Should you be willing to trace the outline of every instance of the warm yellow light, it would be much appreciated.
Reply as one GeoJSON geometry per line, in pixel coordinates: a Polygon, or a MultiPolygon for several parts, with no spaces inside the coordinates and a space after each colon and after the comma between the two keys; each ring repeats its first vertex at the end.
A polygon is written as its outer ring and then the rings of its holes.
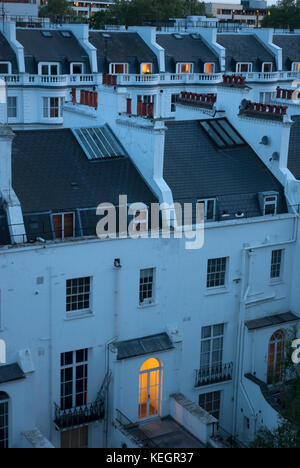
{"type": "Polygon", "coordinates": [[[206,64],[205,67],[205,73],[212,73],[213,70],[211,69],[213,68],[212,64],[206,64]]]}
{"type": "Polygon", "coordinates": [[[141,367],[140,371],[144,371],[147,370],[154,369],[160,366],[160,365],[158,360],[154,358],[151,358],[146,361],[145,361],[141,367]]]}
{"type": "Polygon", "coordinates": [[[151,64],[142,64],[142,74],[147,74],[151,73],[151,64]]]}

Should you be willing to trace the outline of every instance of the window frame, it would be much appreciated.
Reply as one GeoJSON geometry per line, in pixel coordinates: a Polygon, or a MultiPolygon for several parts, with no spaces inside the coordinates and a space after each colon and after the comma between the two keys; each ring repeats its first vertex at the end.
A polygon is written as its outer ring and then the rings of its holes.
{"type": "Polygon", "coordinates": [[[128,75],[129,65],[128,63],[124,62],[114,62],[109,64],[109,74],[112,75],[128,75]],[[115,69],[116,66],[120,66],[121,64],[124,68],[124,71],[120,73],[116,72],[115,69]]]}
{"type": "Polygon", "coordinates": [[[281,282],[283,277],[283,269],[284,263],[285,249],[274,249],[271,251],[270,272],[270,279],[272,283],[281,282]],[[273,262],[273,257],[277,254],[274,254],[278,252],[280,252],[280,262],[276,261],[273,262]],[[273,275],[274,270],[277,270],[275,269],[279,270],[279,274],[277,275],[273,275]]]}
{"type": "Polygon", "coordinates": [[[64,98],[60,96],[42,96],[42,118],[46,120],[55,119],[61,119],[63,116],[63,110],[64,98]],[[51,100],[53,99],[57,99],[58,101],[58,107],[55,106],[51,107],[51,100]],[[56,108],[58,110],[57,115],[51,116],[51,110],[55,112],[56,108]]]}
{"type": "Polygon", "coordinates": [[[60,239],[62,240],[70,238],[75,237],[75,219],[76,221],[75,213],[73,212],[63,212],[59,213],[52,213],[52,219],[53,233],[55,237],[55,239],[60,239]],[[72,215],[73,217],[73,231],[72,236],[65,236],[65,216],[68,215],[72,215]],[[57,216],[61,216],[62,218],[62,228],[61,237],[57,237],[55,230],[54,223],[54,217],[57,216]]]}
{"type": "Polygon", "coordinates": [[[73,75],[80,75],[84,74],[84,63],[80,62],[72,62],[70,65],[70,74],[73,75]],[[74,73],[74,66],[81,66],[81,73],[74,73]]]}
{"type": "Polygon", "coordinates": [[[216,203],[217,199],[215,198],[209,198],[207,199],[201,199],[197,200],[197,204],[200,203],[204,203],[204,220],[207,221],[215,221],[216,217],[216,203]],[[208,219],[207,216],[208,202],[212,202],[214,203],[213,210],[213,217],[208,219]]]}
{"type": "Polygon", "coordinates": [[[1,398],[1,393],[3,394],[3,399],[0,399],[0,409],[3,405],[3,413],[4,417],[6,414],[7,420],[7,424],[5,424],[5,417],[4,418],[4,422],[3,426],[0,427],[3,431],[7,431],[6,435],[7,437],[0,440],[0,442],[3,442],[4,447],[1,448],[10,448],[10,398],[8,394],[6,392],[2,391],[3,392],[0,392],[0,396],[1,398]],[[6,406],[6,411],[5,409],[6,406]]]}
{"type": "Polygon", "coordinates": [[[18,96],[7,96],[7,118],[11,120],[17,120],[18,118],[18,96]],[[11,116],[9,114],[9,110],[12,110],[10,109],[15,109],[15,115],[11,116]],[[15,101],[15,105],[10,107],[9,102],[11,100],[14,99],[15,101]]]}
{"type": "Polygon", "coordinates": [[[194,63],[190,62],[177,62],[176,65],[176,73],[179,74],[193,74],[194,72],[194,63]],[[182,71],[181,68],[183,66],[189,66],[189,71],[182,71]]]}
{"type": "Polygon", "coordinates": [[[93,280],[93,276],[87,276],[83,277],[74,277],[66,279],[65,292],[65,313],[67,318],[75,318],[83,316],[92,314],[92,300],[93,280]],[[89,287],[88,291],[79,291],[80,284],[79,286],[77,282],[77,293],[72,293],[68,294],[68,288],[71,289],[75,287],[72,282],[76,280],[85,280],[89,278],[89,287]],[[72,309],[72,299],[75,295],[77,298],[77,303],[81,302],[85,302],[83,298],[80,302],[77,296],[83,296],[87,294],[89,295],[88,303],[88,307],[84,307],[80,308],[72,309]],[[68,297],[70,297],[70,302],[68,305],[68,297]],[[69,304],[70,310],[67,309],[69,304]],[[69,280],[72,283],[68,284],[69,280]]]}
{"type": "Polygon", "coordinates": [[[215,324],[207,326],[203,326],[201,329],[200,354],[200,371],[205,369],[209,370],[216,366],[223,366],[224,356],[224,348],[225,326],[224,322],[223,323],[215,324]],[[222,327],[222,333],[214,335],[214,331],[216,327],[222,327]],[[221,339],[221,347],[214,349],[214,342],[215,342],[221,339]],[[204,364],[203,355],[209,355],[209,360],[208,364],[204,364]],[[210,336],[204,336],[204,329],[210,329],[210,336]],[[209,342],[209,351],[205,350],[203,346],[205,342],[209,342]],[[216,360],[214,358],[214,353],[220,353],[221,358],[216,360]]]}
{"type": "Polygon", "coordinates": [[[211,392],[206,392],[202,394],[199,395],[198,403],[200,407],[204,409],[206,412],[210,414],[214,417],[219,421],[220,421],[220,417],[222,404],[222,391],[220,390],[216,390],[211,392]],[[212,395],[212,401],[211,399],[212,406],[212,410],[210,411],[205,407],[207,402],[208,401],[205,401],[205,402],[204,406],[201,406],[200,403],[200,398],[206,397],[205,400],[206,400],[208,395],[212,395]],[[215,401],[219,402],[219,404],[217,410],[218,411],[213,411],[213,404],[215,401]],[[215,394],[218,394],[218,399],[214,399],[213,396],[217,395],[215,394]],[[215,414],[217,412],[218,412],[218,416],[217,418],[215,414]]]}
{"type": "Polygon", "coordinates": [[[236,65],[236,72],[239,73],[252,73],[253,71],[253,63],[249,62],[237,62],[236,65]],[[246,71],[241,71],[240,69],[242,65],[246,65],[248,66],[248,70],[246,71]]]}
{"type": "Polygon", "coordinates": [[[207,74],[213,74],[215,73],[216,65],[214,62],[205,62],[204,65],[204,73],[207,74]],[[206,70],[206,66],[208,65],[212,66],[212,71],[208,72],[206,70]]]}
{"type": "Polygon", "coordinates": [[[273,63],[271,62],[263,62],[262,65],[262,73],[272,73],[273,71],[273,63]],[[265,71],[264,69],[265,65],[270,65],[271,67],[270,71],[265,71]]]}
{"type": "Polygon", "coordinates": [[[43,76],[58,76],[61,74],[60,71],[60,63],[58,62],[39,62],[38,65],[38,75],[43,76]],[[56,74],[52,74],[51,71],[51,67],[53,66],[57,66],[57,72],[56,74]],[[47,66],[48,68],[48,73],[46,74],[42,73],[42,68],[47,66]]]}
{"type": "Polygon", "coordinates": [[[75,408],[79,408],[88,404],[88,388],[89,352],[89,348],[83,348],[73,351],[65,352],[60,354],[60,407],[61,411],[75,408]],[[72,364],[62,364],[63,356],[66,356],[68,354],[72,354],[72,364]],[[83,388],[82,392],[77,392],[77,383],[82,380],[86,381],[86,389],[83,388]],[[72,369],[72,378],[68,380],[62,378],[64,375],[66,378],[66,369],[72,369]],[[77,376],[77,368],[84,367],[85,369],[82,378],[77,376]],[[82,394],[84,396],[85,402],[82,404],[77,404],[77,396],[82,394]],[[68,397],[72,399],[72,403],[71,407],[66,407],[66,404],[62,404],[63,400],[66,400],[68,397]],[[68,383],[72,383],[72,393],[65,393],[65,389],[68,383]],[[83,352],[85,358],[81,361],[77,361],[77,353],[83,352]]]}
{"type": "Polygon", "coordinates": [[[300,70],[300,62],[292,62],[291,71],[296,72],[298,72],[299,74],[300,70]]]}
{"type": "MultiPolygon", "coordinates": [[[[209,291],[219,290],[223,290],[227,289],[228,280],[229,266],[229,257],[227,256],[225,257],[219,257],[207,259],[207,264],[206,285],[206,290],[209,291]],[[213,272],[209,272],[209,262],[214,261],[220,261],[225,260],[224,283],[225,284],[221,284],[212,286],[208,286],[209,280],[209,275],[215,274],[221,274],[223,270],[213,272]]],[[[216,278],[215,276],[214,282],[216,282],[216,278]]]]}
{"type": "Polygon", "coordinates": [[[0,65],[7,65],[8,69],[7,73],[4,73],[0,72],[0,75],[8,75],[12,74],[12,66],[11,62],[7,61],[0,61],[0,65]]]}
{"type": "Polygon", "coordinates": [[[151,62],[142,62],[140,65],[140,74],[145,75],[154,73],[153,72],[153,63],[151,62]],[[146,66],[150,65],[150,71],[148,72],[143,72],[143,66],[147,65],[146,66]]]}
{"type": "Polygon", "coordinates": [[[272,194],[266,195],[268,194],[264,194],[263,203],[263,216],[275,216],[277,215],[278,201],[278,195],[276,194],[272,194]],[[275,205],[274,213],[266,213],[266,207],[271,205],[275,205]],[[274,198],[274,200],[273,201],[267,200],[269,198],[274,198]]]}
{"type": "MultiPolygon", "coordinates": [[[[156,282],[156,268],[154,267],[150,267],[148,268],[141,268],[139,272],[139,307],[143,307],[152,306],[156,304],[155,286],[156,282]],[[142,284],[151,284],[151,297],[149,298],[143,298],[143,300],[141,300],[142,287],[142,284]],[[148,282],[149,283],[142,283],[141,280],[143,279],[142,274],[142,272],[146,272],[152,270],[152,283],[148,282]]],[[[146,277],[145,275],[144,278],[146,277]]]]}
{"type": "Polygon", "coordinates": [[[89,448],[89,426],[90,425],[87,424],[83,425],[65,430],[60,433],[60,448],[81,448],[79,449],[89,448]],[[86,431],[86,434],[83,435],[87,437],[87,445],[80,445],[82,435],[82,431],[86,431]],[[73,433],[77,433],[77,441],[78,443],[76,447],[72,447],[72,434],[75,434],[73,433]]]}

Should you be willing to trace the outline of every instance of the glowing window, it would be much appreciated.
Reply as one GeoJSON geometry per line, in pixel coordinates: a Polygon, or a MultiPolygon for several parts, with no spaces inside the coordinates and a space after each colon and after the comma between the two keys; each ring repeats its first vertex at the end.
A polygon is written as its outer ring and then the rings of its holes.
{"type": "Polygon", "coordinates": [[[160,402],[161,386],[161,365],[159,361],[154,358],[150,358],[142,365],[140,369],[139,380],[139,398],[138,415],[139,419],[150,417],[157,415],[159,411],[160,402]]]}
{"type": "Polygon", "coordinates": [[[293,62],[292,65],[292,71],[299,72],[300,72],[300,62],[293,62]]]}
{"type": "Polygon", "coordinates": [[[193,73],[193,64],[191,63],[177,63],[177,73],[193,73]]]}
{"type": "Polygon", "coordinates": [[[207,74],[216,72],[215,71],[215,64],[213,63],[206,63],[204,67],[204,72],[207,74]]]}
{"type": "Polygon", "coordinates": [[[150,63],[143,63],[141,66],[141,73],[144,74],[148,74],[152,73],[152,64],[150,63]]]}

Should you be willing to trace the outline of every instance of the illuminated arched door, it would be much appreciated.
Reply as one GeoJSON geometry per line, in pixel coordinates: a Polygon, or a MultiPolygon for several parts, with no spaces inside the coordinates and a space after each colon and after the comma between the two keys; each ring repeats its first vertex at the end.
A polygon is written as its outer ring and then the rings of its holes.
{"type": "Polygon", "coordinates": [[[139,419],[145,418],[157,415],[159,411],[160,398],[161,390],[161,375],[162,369],[161,364],[158,360],[154,358],[150,358],[141,366],[139,376],[139,404],[138,413],[139,419]]]}
{"type": "Polygon", "coordinates": [[[283,363],[285,355],[285,332],[282,330],[277,330],[271,337],[269,342],[268,359],[268,370],[267,383],[269,384],[279,382],[282,380],[283,363]]]}

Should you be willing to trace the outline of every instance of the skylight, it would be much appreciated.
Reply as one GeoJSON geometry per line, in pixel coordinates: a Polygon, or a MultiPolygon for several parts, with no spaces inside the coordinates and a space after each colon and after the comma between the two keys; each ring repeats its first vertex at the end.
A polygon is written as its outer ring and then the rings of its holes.
{"type": "Polygon", "coordinates": [[[107,33],[102,33],[102,36],[105,38],[111,38],[111,34],[107,33]]]}
{"type": "Polygon", "coordinates": [[[238,146],[246,144],[244,141],[236,131],[229,123],[226,119],[212,119],[210,120],[200,121],[200,125],[219,148],[225,148],[238,146]]]}
{"type": "Polygon", "coordinates": [[[45,37],[49,38],[52,37],[52,33],[49,31],[41,31],[41,34],[45,37]]]}
{"type": "Polygon", "coordinates": [[[174,34],[173,36],[177,39],[181,39],[184,37],[180,34],[174,34]]]}
{"type": "Polygon", "coordinates": [[[107,124],[106,125],[92,128],[77,128],[71,129],[78,142],[85,153],[88,159],[92,160],[99,159],[104,159],[123,156],[125,152],[107,124]]]}
{"type": "Polygon", "coordinates": [[[72,37],[71,33],[68,31],[62,31],[60,32],[61,34],[64,38],[68,38],[72,37]]]}

